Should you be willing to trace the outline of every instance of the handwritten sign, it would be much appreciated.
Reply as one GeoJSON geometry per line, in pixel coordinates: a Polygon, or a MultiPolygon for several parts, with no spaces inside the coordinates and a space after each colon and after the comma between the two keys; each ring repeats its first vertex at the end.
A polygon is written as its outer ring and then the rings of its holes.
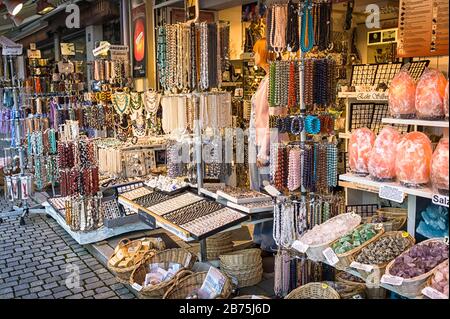
{"type": "Polygon", "coordinates": [[[362,93],[358,93],[356,99],[359,101],[384,101],[388,100],[388,93],[386,92],[360,92],[362,93]]]}

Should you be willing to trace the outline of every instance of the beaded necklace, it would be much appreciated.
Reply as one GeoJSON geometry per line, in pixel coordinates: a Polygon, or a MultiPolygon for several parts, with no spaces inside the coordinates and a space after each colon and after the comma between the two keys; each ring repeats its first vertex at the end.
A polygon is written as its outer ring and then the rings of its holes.
{"type": "Polygon", "coordinates": [[[276,62],[272,62],[270,65],[269,74],[269,104],[271,107],[275,107],[276,106],[275,102],[276,80],[276,62]]]}
{"type": "Polygon", "coordinates": [[[131,105],[131,109],[135,111],[137,111],[141,110],[142,106],[143,106],[142,97],[141,93],[137,92],[132,92],[130,93],[131,105]]]}
{"type": "Polygon", "coordinates": [[[113,101],[113,105],[116,112],[122,117],[123,115],[128,113],[130,104],[130,95],[124,92],[115,92],[112,97],[113,101]]]}
{"type": "Polygon", "coordinates": [[[203,92],[209,88],[209,74],[208,63],[209,65],[208,56],[208,25],[204,22],[200,24],[200,88],[203,92]]]}
{"type": "Polygon", "coordinates": [[[313,48],[314,42],[313,18],[311,10],[312,10],[312,4],[309,0],[307,0],[301,4],[300,16],[301,18],[301,29],[300,46],[303,53],[309,52],[313,48]],[[307,39],[307,44],[306,42],[307,39]]]}
{"type": "Polygon", "coordinates": [[[295,4],[290,0],[287,5],[287,35],[286,33],[287,50],[290,52],[297,52],[299,49],[299,16],[298,5],[295,4]]]}

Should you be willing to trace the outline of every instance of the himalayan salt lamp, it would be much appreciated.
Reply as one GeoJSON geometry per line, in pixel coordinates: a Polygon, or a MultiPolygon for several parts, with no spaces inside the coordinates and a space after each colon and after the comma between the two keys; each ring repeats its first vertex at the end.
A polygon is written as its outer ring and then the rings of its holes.
{"type": "Polygon", "coordinates": [[[405,135],[400,141],[397,146],[396,167],[396,174],[399,181],[403,184],[409,187],[419,187],[429,183],[430,179],[432,151],[432,147],[430,139],[423,133],[419,132],[413,132],[405,135]]]}
{"type": "Polygon", "coordinates": [[[415,105],[417,116],[422,119],[430,119],[430,120],[442,118],[445,114],[444,107],[444,100],[445,90],[447,82],[443,74],[439,71],[435,69],[427,69],[422,76],[417,84],[415,105]]]}
{"type": "Polygon", "coordinates": [[[352,132],[349,144],[349,165],[352,172],[356,174],[365,176],[369,173],[368,166],[369,159],[375,140],[375,136],[374,132],[367,128],[361,128],[352,132]]]}
{"type": "Polygon", "coordinates": [[[396,149],[401,137],[400,133],[394,127],[387,126],[382,129],[375,141],[369,160],[368,167],[370,175],[373,179],[381,181],[390,181],[396,178],[396,174],[395,169],[396,149]]]}
{"type": "Polygon", "coordinates": [[[416,112],[415,105],[416,83],[407,70],[402,70],[395,76],[391,83],[389,91],[389,110],[392,117],[397,118],[413,118],[416,112]]]}
{"type": "Polygon", "coordinates": [[[437,147],[434,153],[432,158],[431,171],[431,177],[433,188],[444,195],[448,195],[449,191],[449,138],[442,138],[437,147]]]}
{"type": "Polygon", "coordinates": [[[450,81],[447,81],[447,84],[445,92],[444,103],[444,109],[445,117],[448,118],[449,118],[449,85],[450,81]]]}

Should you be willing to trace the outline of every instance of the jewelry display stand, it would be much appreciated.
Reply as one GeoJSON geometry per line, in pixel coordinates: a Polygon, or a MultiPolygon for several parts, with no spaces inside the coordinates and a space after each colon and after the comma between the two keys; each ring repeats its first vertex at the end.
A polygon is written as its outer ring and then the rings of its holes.
{"type": "MultiPolygon", "coordinates": [[[[11,217],[20,216],[20,225],[23,226],[25,225],[25,218],[32,214],[46,214],[45,209],[41,209],[41,205],[34,207],[30,207],[27,201],[22,199],[20,206],[14,206],[13,210],[4,215],[4,217],[11,217]]],[[[15,74],[14,65],[14,60],[15,56],[6,56],[10,68],[11,80],[11,89],[13,93],[13,99],[14,103],[13,110],[16,115],[20,113],[18,90],[20,90],[20,83],[15,74]]],[[[26,164],[25,163],[25,150],[22,144],[14,149],[18,151],[19,155],[19,163],[20,172],[19,177],[25,177],[26,164]]],[[[15,137],[18,142],[22,139],[19,118],[15,118],[11,120],[14,121],[14,128],[16,136],[15,137]]]]}

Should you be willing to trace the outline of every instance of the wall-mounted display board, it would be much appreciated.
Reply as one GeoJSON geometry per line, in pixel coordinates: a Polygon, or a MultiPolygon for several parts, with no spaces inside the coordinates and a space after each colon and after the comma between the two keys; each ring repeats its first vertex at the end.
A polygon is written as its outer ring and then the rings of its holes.
{"type": "Polygon", "coordinates": [[[398,46],[398,57],[429,56],[437,56],[448,55],[449,51],[448,47],[449,43],[448,39],[449,33],[449,15],[448,17],[449,4],[449,0],[401,0],[400,4],[398,46]]]}

